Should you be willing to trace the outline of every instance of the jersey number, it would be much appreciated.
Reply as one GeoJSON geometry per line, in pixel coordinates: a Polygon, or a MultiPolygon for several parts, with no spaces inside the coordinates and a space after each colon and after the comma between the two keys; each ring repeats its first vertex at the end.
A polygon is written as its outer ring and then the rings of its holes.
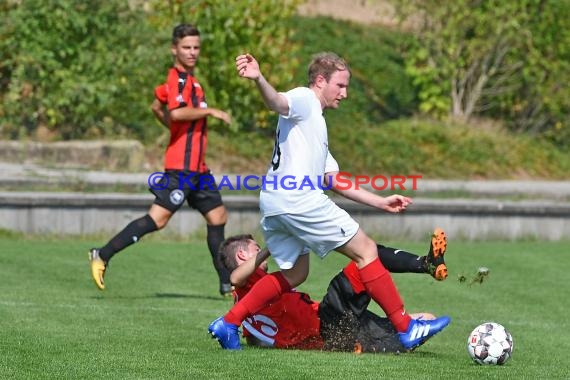
{"type": "Polygon", "coordinates": [[[280,130],[277,130],[276,135],[274,147],[273,151],[272,160],[271,162],[273,171],[277,170],[280,164],[281,152],[279,144],[279,140],[280,130]]]}

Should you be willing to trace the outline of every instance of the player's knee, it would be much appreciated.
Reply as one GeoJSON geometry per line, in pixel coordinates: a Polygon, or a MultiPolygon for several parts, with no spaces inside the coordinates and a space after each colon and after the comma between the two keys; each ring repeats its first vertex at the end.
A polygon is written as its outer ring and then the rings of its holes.
{"type": "Polygon", "coordinates": [[[154,217],[152,218],[155,224],[156,224],[157,230],[160,230],[164,228],[167,224],[169,220],[169,217],[164,217],[154,218],[154,217]]]}
{"type": "Polygon", "coordinates": [[[164,207],[157,204],[153,204],[149,210],[148,215],[152,220],[156,226],[156,229],[159,230],[165,227],[170,219],[174,212],[164,207]]]}
{"type": "Polygon", "coordinates": [[[163,229],[166,225],[166,223],[162,222],[163,223],[159,222],[155,222],[156,226],[157,226],[157,230],[159,230],[163,229]]]}
{"type": "Polygon", "coordinates": [[[221,214],[217,219],[217,221],[216,225],[223,225],[227,223],[227,219],[228,219],[227,213],[225,209],[225,207],[223,211],[221,214]]]}
{"type": "Polygon", "coordinates": [[[358,267],[362,267],[370,263],[378,258],[378,253],[376,243],[371,239],[367,238],[363,243],[360,250],[356,252],[356,256],[354,260],[358,267]]]}
{"type": "Polygon", "coordinates": [[[227,218],[228,218],[226,209],[224,206],[220,206],[205,214],[204,216],[206,220],[209,225],[223,225],[227,223],[227,218]]]}

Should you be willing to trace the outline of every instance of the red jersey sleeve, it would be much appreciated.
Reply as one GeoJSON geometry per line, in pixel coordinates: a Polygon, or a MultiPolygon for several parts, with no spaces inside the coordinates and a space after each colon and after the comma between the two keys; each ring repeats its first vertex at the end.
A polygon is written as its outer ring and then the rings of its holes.
{"type": "Polygon", "coordinates": [[[168,102],[168,97],[167,84],[165,83],[158,86],[154,89],[154,95],[155,97],[159,102],[163,104],[167,104],[168,102]]]}

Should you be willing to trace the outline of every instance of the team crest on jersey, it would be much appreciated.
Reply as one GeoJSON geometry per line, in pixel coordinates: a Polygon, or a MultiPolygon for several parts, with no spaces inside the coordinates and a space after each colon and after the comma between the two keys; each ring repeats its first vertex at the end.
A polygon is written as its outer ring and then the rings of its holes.
{"type": "Polygon", "coordinates": [[[184,200],[184,195],[183,191],[179,189],[176,189],[170,192],[170,200],[172,204],[177,205],[181,205],[184,200]]]}

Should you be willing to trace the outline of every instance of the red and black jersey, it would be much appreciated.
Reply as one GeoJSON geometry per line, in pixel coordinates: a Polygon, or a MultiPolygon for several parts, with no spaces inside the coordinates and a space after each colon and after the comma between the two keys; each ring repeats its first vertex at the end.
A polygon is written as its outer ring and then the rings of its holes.
{"type": "MultiPolygon", "coordinates": [[[[242,324],[244,331],[244,336],[252,335],[266,344],[278,348],[315,349],[323,348],[323,343],[320,333],[320,321],[318,317],[318,302],[311,300],[308,294],[292,290],[292,291],[282,294],[279,300],[267,306],[252,316],[247,318],[242,324]]],[[[236,301],[245,296],[257,281],[267,274],[257,267],[257,271],[248,278],[248,282],[244,287],[236,288],[234,293],[236,301]]]]}
{"type": "Polygon", "coordinates": [[[168,97],[167,84],[165,83],[155,87],[154,92],[155,97],[159,102],[163,104],[167,104],[168,102],[168,97]]]}
{"type": "MultiPolygon", "coordinates": [[[[164,169],[169,170],[177,170],[203,173],[208,171],[205,159],[207,140],[207,117],[191,121],[170,121],[170,141],[165,154],[164,169]]],[[[189,73],[173,67],[169,70],[166,83],[167,105],[169,111],[182,107],[201,108],[207,108],[204,92],[202,88],[195,77],[189,73]]],[[[155,95],[160,100],[165,95],[159,85],[155,91],[155,95]]]]}

